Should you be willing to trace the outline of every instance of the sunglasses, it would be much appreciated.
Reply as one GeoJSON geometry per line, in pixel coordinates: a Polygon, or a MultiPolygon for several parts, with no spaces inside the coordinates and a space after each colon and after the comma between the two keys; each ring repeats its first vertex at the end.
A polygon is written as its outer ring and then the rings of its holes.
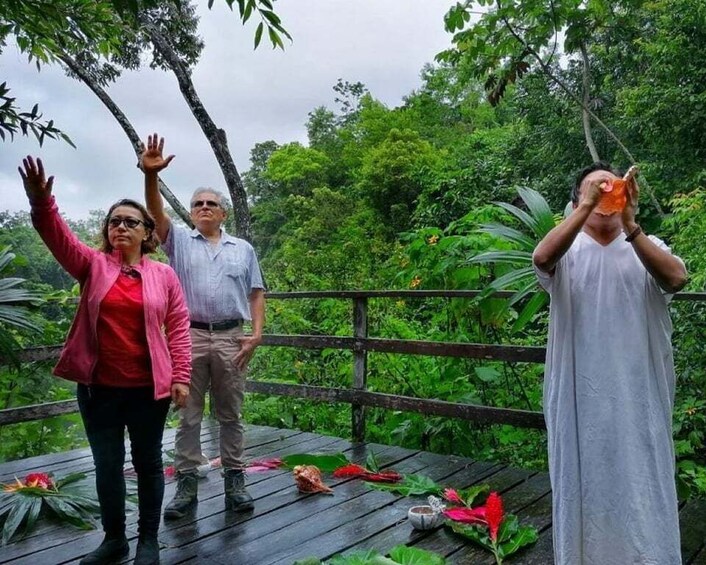
{"type": "Polygon", "coordinates": [[[204,206],[204,205],[209,208],[216,208],[220,207],[220,203],[217,202],[213,200],[198,200],[193,202],[192,201],[191,207],[194,208],[200,208],[204,206]]]}
{"type": "Polygon", "coordinates": [[[118,228],[122,223],[129,229],[135,229],[141,224],[145,225],[145,222],[136,218],[129,217],[123,218],[115,217],[111,217],[108,222],[108,225],[112,228],[118,228]]]}

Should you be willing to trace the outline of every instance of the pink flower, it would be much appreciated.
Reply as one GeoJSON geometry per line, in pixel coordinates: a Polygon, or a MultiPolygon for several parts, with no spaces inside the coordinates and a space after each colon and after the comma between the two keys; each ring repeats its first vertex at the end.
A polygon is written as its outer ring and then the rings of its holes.
{"type": "Polygon", "coordinates": [[[504,518],[504,511],[501,497],[499,496],[497,492],[491,492],[487,499],[485,507],[486,511],[486,517],[491,539],[494,543],[496,541],[499,528],[504,518]]]}
{"type": "Polygon", "coordinates": [[[51,478],[48,474],[44,473],[31,473],[26,476],[25,481],[25,485],[28,487],[34,487],[41,488],[47,490],[53,487],[53,482],[51,478]]]}
{"type": "MultiPolygon", "coordinates": [[[[280,468],[283,464],[280,458],[276,458],[254,461],[253,461],[248,465],[246,469],[246,473],[256,473],[263,472],[280,468]]],[[[219,459],[219,466],[220,464],[220,457],[219,459]]]]}
{"type": "Polygon", "coordinates": [[[456,507],[445,510],[444,515],[450,519],[459,522],[471,524],[486,524],[486,509],[483,505],[475,508],[461,507],[456,507]]]}
{"type": "Polygon", "coordinates": [[[446,488],[443,493],[443,496],[447,501],[452,502],[459,504],[465,504],[463,500],[455,489],[450,488],[446,488]]]}
{"type": "Polygon", "coordinates": [[[175,474],[175,469],[173,465],[170,465],[164,468],[164,475],[169,478],[173,478],[175,474]]]}

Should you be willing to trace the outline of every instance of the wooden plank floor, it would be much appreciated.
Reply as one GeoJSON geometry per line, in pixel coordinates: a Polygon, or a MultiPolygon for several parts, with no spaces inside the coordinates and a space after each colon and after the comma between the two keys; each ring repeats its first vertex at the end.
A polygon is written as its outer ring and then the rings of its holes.
{"type": "MultiPolygon", "coordinates": [[[[446,556],[449,564],[493,564],[489,553],[475,547],[442,527],[430,532],[415,532],[406,519],[406,511],[417,501],[368,488],[357,479],[333,480],[328,475],[325,482],[334,488],[335,496],[298,494],[290,471],[278,470],[248,476],[248,487],[256,502],[255,511],[244,514],[225,513],[222,479],[215,470],[199,483],[199,506],[192,517],[161,525],[160,536],[162,564],[290,565],[297,559],[312,556],[323,558],[352,550],[373,548],[385,552],[396,545],[405,544],[435,551],[446,556]]],[[[251,459],[306,452],[344,452],[353,461],[363,464],[371,450],[382,465],[404,473],[419,472],[446,486],[464,488],[477,483],[486,483],[503,494],[506,510],[518,515],[522,523],[533,524],[540,532],[540,540],[534,546],[510,559],[508,563],[547,565],[552,564],[551,515],[551,492],[547,474],[515,469],[501,465],[376,444],[353,444],[344,439],[275,428],[248,426],[246,456],[251,459]]],[[[24,563],[33,565],[75,563],[101,541],[100,531],[80,531],[64,525],[44,521],[29,537],[0,548],[0,563],[24,563]]],[[[84,449],[0,464],[0,482],[6,482],[34,471],[52,471],[58,476],[77,471],[92,471],[90,451],[84,449]]],[[[686,565],[706,565],[706,501],[695,501],[681,508],[683,560],[686,565]]],[[[206,454],[215,454],[219,448],[216,428],[205,426],[201,434],[206,454]]],[[[135,514],[130,514],[128,524],[132,558],[137,535],[135,514]]],[[[173,430],[165,435],[165,450],[173,446],[173,430]]],[[[169,482],[164,496],[168,500],[174,494],[175,483],[169,482]]]]}

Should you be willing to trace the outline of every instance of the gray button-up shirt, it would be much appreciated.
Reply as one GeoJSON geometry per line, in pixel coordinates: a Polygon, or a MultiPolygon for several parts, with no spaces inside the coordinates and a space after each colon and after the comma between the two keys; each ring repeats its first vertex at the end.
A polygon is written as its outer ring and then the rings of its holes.
{"type": "Polygon", "coordinates": [[[217,245],[212,245],[197,229],[191,230],[172,224],[163,247],[168,256],[170,264],[177,274],[183,287],[191,319],[200,322],[213,322],[236,319],[251,320],[249,297],[253,289],[265,289],[254,248],[245,240],[231,236],[221,229],[221,238],[217,245]]]}

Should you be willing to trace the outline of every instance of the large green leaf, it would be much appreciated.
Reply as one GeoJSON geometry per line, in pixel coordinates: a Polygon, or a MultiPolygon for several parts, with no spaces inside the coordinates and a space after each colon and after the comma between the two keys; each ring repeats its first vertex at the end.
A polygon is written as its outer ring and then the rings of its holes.
{"type": "Polygon", "coordinates": [[[555,227],[555,223],[554,216],[547,202],[540,193],[532,189],[526,188],[518,188],[518,192],[520,196],[525,203],[535,221],[536,228],[535,235],[541,239],[555,227]]]}
{"type": "Polygon", "coordinates": [[[401,565],[445,565],[446,561],[442,556],[422,549],[401,545],[393,548],[390,552],[390,557],[397,563],[401,565]]]}
{"type": "Polygon", "coordinates": [[[518,230],[514,228],[500,224],[483,224],[479,229],[481,232],[489,234],[509,242],[517,244],[522,248],[528,250],[534,249],[536,242],[534,239],[518,230]]]}
{"type": "Polygon", "coordinates": [[[16,532],[21,533],[20,526],[26,519],[33,505],[32,497],[16,496],[9,513],[5,521],[2,532],[2,543],[3,545],[7,544],[16,532]]]}
{"type": "Polygon", "coordinates": [[[454,532],[467,538],[479,545],[490,551],[493,551],[493,547],[489,535],[488,530],[486,526],[481,526],[466,524],[449,520],[446,520],[445,525],[451,528],[454,532]]]}
{"type": "Polygon", "coordinates": [[[400,565],[391,559],[385,557],[375,550],[364,550],[350,553],[345,555],[335,556],[328,561],[326,565],[400,565]]]}
{"type": "Polygon", "coordinates": [[[70,500],[59,497],[44,497],[47,504],[57,516],[61,520],[69,523],[81,529],[94,529],[91,516],[82,511],[70,502],[70,500]]]}
{"type": "Polygon", "coordinates": [[[61,490],[68,485],[71,485],[80,481],[86,478],[88,476],[84,473],[80,472],[76,472],[68,475],[56,481],[55,486],[57,490],[61,490]]]}
{"type": "Polygon", "coordinates": [[[538,221],[530,215],[530,214],[511,204],[503,202],[495,202],[498,206],[509,212],[517,218],[536,236],[540,230],[538,221]]]}
{"type": "Polygon", "coordinates": [[[548,302],[549,298],[546,292],[537,292],[527,303],[521,312],[511,328],[511,333],[516,333],[522,330],[534,317],[548,302]]]}
{"type": "Polygon", "coordinates": [[[283,464],[287,467],[292,468],[298,465],[313,465],[317,467],[323,472],[331,472],[340,467],[351,463],[343,453],[328,454],[304,453],[302,454],[294,454],[281,457],[283,464]]]}
{"type": "Polygon", "coordinates": [[[425,475],[415,474],[404,475],[402,482],[394,484],[365,482],[370,487],[379,490],[391,492],[405,496],[418,496],[432,494],[440,494],[443,488],[425,475]]]}
{"type": "Polygon", "coordinates": [[[468,259],[468,263],[491,263],[526,264],[531,263],[532,257],[532,252],[528,251],[514,250],[505,250],[501,251],[492,251],[484,252],[468,259]]]}
{"type": "Polygon", "coordinates": [[[498,534],[498,543],[499,541],[498,554],[502,559],[516,552],[523,547],[536,542],[539,537],[536,528],[529,526],[520,526],[516,516],[512,515],[506,515],[502,525],[498,534]]]}
{"type": "Polygon", "coordinates": [[[32,530],[37,520],[41,510],[43,502],[42,498],[36,497],[32,497],[28,499],[30,501],[25,524],[25,531],[29,532],[32,530]]]}

